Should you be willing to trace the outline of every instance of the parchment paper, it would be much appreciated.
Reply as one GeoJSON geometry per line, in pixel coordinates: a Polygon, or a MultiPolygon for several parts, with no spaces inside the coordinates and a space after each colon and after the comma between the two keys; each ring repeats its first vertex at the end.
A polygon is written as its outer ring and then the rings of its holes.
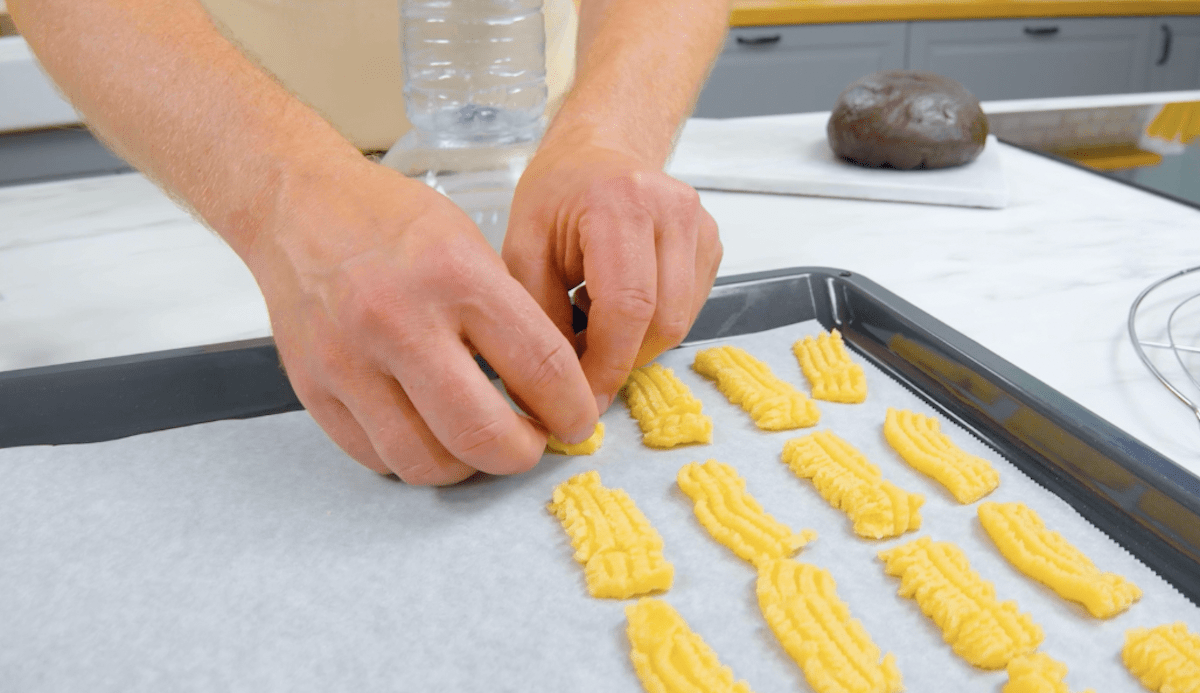
{"type": "MultiPolygon", "coordinates": [[[[448,489],[413,488],[361,469],[334,447],[305,412],[191,427],[98,444],[0,450],[0,688],[16,691],[151,691],[174,690],[286,691],[641,691],[628,657],[623,602],[591,599],[564,530],[546,508],[554,486],[576,473],[596,468],[607,486],[625,488],[664,537],[666,557],[676,565],[675,586],[664,596],[732,669],[757,692],[811,690],[761,618],[754,593],[755,571],[706,534],[674,480],[681,464],[713,458],[735,465],[766,510],[795,529],[814,528],[820,537],[797,556],[832,571],[841,597],[883,650],[895,653],[908,691],[998,691],[1007,675],[976,670],[954,655],[914,602],[895,595],[899,580],[886,576],[875,552],[926,534],[961,545],[975,570],[996,584],[1000,599],[1015,599],[1047,632],[1042,650],[1070,666],[1069,687],[1111,692],[1143,690],[1119,662],[1126,629],[1181,620],[1200,631],[1200,610],[1076,513],[963,430],[944,423],[942,428],[962,447],[994,462],[1002,484],[987,500],[1027,502],[1102,568],[1131,578],[1146,594],[1129,612],[1102,622],[1009,567],[978,524],[975,505],[961,507],[941,486],[907,467],[884,442],[881,425],[888,405],[934,413],[896,382],[868,365],[869,397],[861,406],[820,402],[821,423],[866,453],[890,481],[926,497],[923,529],[886,542],[855,538],[848,519],[821,499],[809,481],[796,478],[779,459],[784,441],[808,431],[764,433],[690,367],[696,346],[661,356],[692,389],[715,420],[714,444],[659,451],[642,447],[640,430],[619,401],[605,416],[607,439],[596,456],[572,458],[548,455],[533,472],[510,478],[480,477],[448,489]]],[[[729,340],[768,362],[777,375],[809,391],[789,346],[821,326],[811,322],[729,340]]]]}

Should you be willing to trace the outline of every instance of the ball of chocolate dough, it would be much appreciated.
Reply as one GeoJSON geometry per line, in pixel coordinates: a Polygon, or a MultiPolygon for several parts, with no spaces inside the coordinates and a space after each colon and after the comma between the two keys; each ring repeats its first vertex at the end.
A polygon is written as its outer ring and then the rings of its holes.
{"type": "Polygon", "coordinates": [[[987,121],[977,99],[958,82],[934,73],[908,70],[893,70],[871,74],[853,83],[838,97],[827,125],[827,138],[832,149],[837,155],[865,167],[905,169],[932,169],[962,165],[975,159],[983,149],[988,132],[987,121]]]}

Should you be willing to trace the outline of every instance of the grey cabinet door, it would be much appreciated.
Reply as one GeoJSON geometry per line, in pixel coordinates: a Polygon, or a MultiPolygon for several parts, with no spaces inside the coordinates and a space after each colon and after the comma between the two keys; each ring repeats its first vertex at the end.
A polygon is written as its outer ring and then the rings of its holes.
{"type": "Polygon", "coordinates": [[[730,117],[830,110],[837,97],[847,85],[860,77],[882,69],[898,69],[904,66],[906,32],[905,23],[855,24],[758,27],[733,28],[698,101],[694,115],[700,117],[730,117]]]}
{"type": "Polygon", "coordinates": [[[1193,90],[1200,89],[1200,17],[1160,17],[1152,20],[1152,39],[1149,60],[1149,90],[1154,91],[1193,90]]]}
{"type": "Polygon", "coordinates": [[[991,20],[939,22],[915,22],[910,24],[908,64],[911,68],[936,72],[960,81],[981,100],[1033,98],[1145,91],[1148,83],[1148,68],[1145,58],[1150,49],[1153,19],[1148,18],[1071,18],[1065,19],[991,20]]]}

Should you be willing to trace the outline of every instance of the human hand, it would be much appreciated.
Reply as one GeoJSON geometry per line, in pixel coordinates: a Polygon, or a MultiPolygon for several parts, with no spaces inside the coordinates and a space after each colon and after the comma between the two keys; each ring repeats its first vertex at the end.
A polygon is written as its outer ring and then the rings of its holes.
{"type": "Polygon", "coordinates": [[[588,328],[576,348],[601,413],[608,407],[632,370],[682,342],[710,292],[723,253],[715,221],[701,205],[696,190],[630,154],[586,142],[547,139],[534,157],[517,186],[502,254],[513,276],[522,283],[564,334],[571,338],[572,311],[568,291],[586,280],[575,296],[577,305],[588,314],[588,328]]]}
{"type": "Polygon", "coordinates": [[[542,427],[513,410],[474,362],[471,347],[480,352],[531,414],[561,439],[576,443],[591,435],[598,416],[593,397],[572,346],[507,269],[468,217],[443,196],[388,169],[358,158],[325,163],[282,181],[264,226],[243,254],[266,299],[279,352],[300,402],[343,450],[367,467],[414,484],[456,483],[479,470],[495,474],[522,472],[534,466],[543,453],[546,435],[542,427]]]}

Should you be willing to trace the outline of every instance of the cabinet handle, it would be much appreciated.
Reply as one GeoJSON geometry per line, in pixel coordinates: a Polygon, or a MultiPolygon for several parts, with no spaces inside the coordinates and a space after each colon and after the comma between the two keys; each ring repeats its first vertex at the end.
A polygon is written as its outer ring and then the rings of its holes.
{"type": "Polygon", "coordinates": [[[1160,26],[1163,36],[1163,45],[1161,55],[1154,65],[1159,66],[1166,64],[1170,55],[1172,44],[1172,31],[1168,25],[1163,24],[1160,26]]]}
{"type": "Polygon", "coordinates": [[[773,34],[753,37],[737,36],[736,40],[738,44],[749,46],[758,46],[771,45],[780,42],[782,34],[773,34]]]}
{"type": "Polygon", "coordinates": [[[1042,37],[1055,35],[1060,32],[1060,27],[1056,26],[1036,27],[1030,27],[1028,26],[1024,28],[1024,33],[1029,36],[1042,37]]]}

